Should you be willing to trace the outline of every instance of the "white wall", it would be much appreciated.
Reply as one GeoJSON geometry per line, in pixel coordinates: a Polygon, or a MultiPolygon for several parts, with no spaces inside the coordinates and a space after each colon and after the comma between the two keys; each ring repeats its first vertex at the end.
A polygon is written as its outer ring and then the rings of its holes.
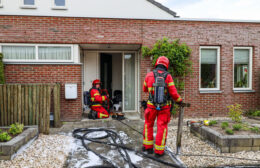
{"type": "Polygon", "coordinates": [[[3,0],[3,7],[0,7],[0,15],[25,15],[48,16],[57,16],[80,17],[88,17],[111,18],[125,18],[148,19],[173,19],[173,16],[164,11],[152,4],[146,0],[66,0],[67,8],[66,10],[55,10],[51,8],[54,6],[54,0],[36,0],[36,9],[21,9],[22,0],[3,0]]]}
{"type": "Polygon", "coordinates": [[[113,92],[116,90],[122,90],[122,55],[121,53],[117,53],[112,55],[112,88],[113,92]]]}

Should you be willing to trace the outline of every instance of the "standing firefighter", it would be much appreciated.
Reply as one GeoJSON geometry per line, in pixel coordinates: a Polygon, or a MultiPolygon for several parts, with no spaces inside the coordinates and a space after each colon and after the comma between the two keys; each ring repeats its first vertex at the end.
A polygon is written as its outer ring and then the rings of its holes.
{"type": "Polygon", "coordinates": [[[154,147],[155,156],[158,157],[162,156],[164,153],[168,130],[168,124],[170,120],[170,115],[171,117],[170,111],[172,104],[171,98],[178,104],[182,104],[182,99],[176,90],[172,76],[168,73],[169,62],[168,58],[164,56],[160,56],[157,60],[155,65],[155,69],[151,72],[146,75],[143,88],[143,91],[149,93],[149,99],[147,103],[147,107],[145,111],[145,121],[143,133],[143,150],[148,152],[149,154],[153,154],[153,145],[154,147]],[[157,133],[155,142],[155,146],[154,146],[153,128],[156,117],[157,117],[157,133]]]}
{"type": "Polygon", "coordinates": [[[92,87],[90,91],[91,101],[91,110],[92,110],[88,117],[91,119],[93,119],[100,118],[98,119],[107,118],[109,117],[109,114],[106,109],[102,106],[103,102],[105,102],[106,101],[108,97],[104,95],[101,95],[100,88],[100,84],[101,84],[100,80],[97,79],[92,82],[92,87]]]}

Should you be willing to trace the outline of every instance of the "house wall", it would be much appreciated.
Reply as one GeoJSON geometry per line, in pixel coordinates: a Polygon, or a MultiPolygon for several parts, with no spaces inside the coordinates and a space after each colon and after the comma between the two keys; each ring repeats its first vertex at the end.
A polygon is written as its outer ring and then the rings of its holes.
{"type": "Polygon", "coordinates": [[[81,68],[82,65],[18,65],[12,64],[14,65],[6,64],[4,70],[6,79],[6,83],[61,83],[61,119],[68,121],[75,121],[81,119],[82,111],[81,91],[82,87],[81,68]],[[78,98],[74,100],[65,100],[65,83],[77,83],[78,98]]]}
{"type": "MultiPolygon", "coordinates": [[[[219,116],[224,115],[228,112],[226,106],[235,103],[241,103],[245,109],[260,108],[259,83],[260,61],[260,23],[242,23],[189,21],[173,21],[139,20],[111,19],[104,19],[53,17],[6,16],[0,16],[0,42],[21,43],[65,43],[69,44],[100,43],[135,44],[141,44],[145,46],[151,46],[159,39],[163,37],[167,37],[173,40],[179,38],[181,42],[185,42],[192,49],[193,75],[185,77],[185,91],[183,95],[185,101],[191,103],[191,107],[186,109],[185,115],[190,116],[209,116],[207,115],[219,116]],[[199,46],[220,46],[220,61],[221,65],[220,74],[220,88],[223,93],[213,93],[203,94],[199,92],[199,46]],[[233,93],[233,46],[249,46],[253,47],[253,89],[256,92],[250,93],[233,93]]],[[[141,81],[143,81],[146,74],[152,68],[150,58],[142,58],[140,64],[140,71],[141,81]]],[[[6,65],[6,70],[7,82],[21,82],[19,78],[11,76],[9,69],[12,69],[13,74],[18,70],[14,67],[22,67],[22,65],[6,65]]],[[[35,66],[26,65],[29,71],[33,71],[32,74],[38,74],[30,68],[35,66]]],[[[65,117],[70,115],[70,110],[63,112],[65,117]]],[[[24,83],[26,78],[36,79],[36,77],[25,76],[24,83]]],[[[142,99],[147,98],[147,94],[142,93],[142,99]]],[[[80,106],[74,108],[82,108],[80,106]]],[[[60,78],[58,74],[57,79],[60,78]]]]}

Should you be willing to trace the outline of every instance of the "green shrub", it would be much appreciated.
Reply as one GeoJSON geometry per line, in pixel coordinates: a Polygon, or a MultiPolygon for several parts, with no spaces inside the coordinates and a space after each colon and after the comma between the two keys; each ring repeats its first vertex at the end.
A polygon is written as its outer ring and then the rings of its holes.
{"type": "Polygon", "coordinates": [[[11,138],[10,134],[9,136],[7,132],[3,132],[1,133],[0,134],[0,142],[6,142],[10,140],[11,138]]]}
{"type": "Polygon", "coordinates": [[[214,125],[218,123],[216,120],[212,120],[209,122],[209,126],[210,126],[214,125]]]}
{"type": "Polygon", "coordinates": [[[230,135],[233,135],[234,133],[232,129],[227,128],[225,132],[230,135]]]}
{"type": "Polygon", "coordinates": [[[233,126],[233,130],[236,131],[237,131],[241,130],[242,126],[241,124],[234,124],[233,126]]]}
{"type": "Polygon", "coordinates": [[[252,130],[250,131],[257,133],[259,133],[259,128],[257,127],[253,127],[249,129],[252,130]]]}
{"type": "Polygon", "coordinates": [[[221,124],[221,128],[224,129],[226,129],[229,125],[229,123],[227,122],[222,122],[221,124]]]}
{"type": "Polygon", "coordinates": [[[254,111],[252,114],[252,116],[260,116],[260,110],[256,110],[258,111],[254,111]]]}
{"type": "Polygon", "coordinates": [[[236,105],[231,105],[226,107],[229,109],[229,113],[228,114],[229,116],[232,120],[233,121],[237,122],[241,122],[242,118],[242,113],[243,113],[242,109],[242,105],[238,104],[234,104],[236,105]]]}
{"type": "Polygon", "coordinates": [[[15,123],[16,124],[12,124],[10,130],[9,128],[9,133],[13,134],[14,135],[21,133],[23,131],[24,125],[23,124],[15,123]]]}

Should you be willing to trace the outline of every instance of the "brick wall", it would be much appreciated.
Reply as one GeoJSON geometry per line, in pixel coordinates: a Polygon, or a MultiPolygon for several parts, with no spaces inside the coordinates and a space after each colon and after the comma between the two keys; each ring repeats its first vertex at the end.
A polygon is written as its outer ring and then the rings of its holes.
{"type": "MultiPolygon", "coordinates": [[[[105,19],[52,17],[6,16],[0,16],[0,42],[31,43],[72,43],[77,44],[92,43],[141,44],[146,46],[150,46],[163,37],[167,37],[171,39],[179,38],[181,42],[187,43],[192,49],[193,75],[185,78],[185,91],[184,95],[185,101],[191,103],[192,107],[186,110],[186,115],[193,116],[207,116],[211,114],[217,116],[226,114],[227,110],[226,106],[235,103],[241,103],[245,109],[255,108],[260,106],[259,85],[260,81],[258,73],[260,72],[260,23],[238,23],[186,21],[170,21],[148,20],[105,19]],[[199,47],[204,45],[220,46],[221,50],[221,75],[220,77],[222,93],[214,94],[203,94],[199,93],[199,47]],[[234,93],[232,89],[233,83],[233,46],[252,46],[254,51],[253,58],[253,89],[256,93],[234,93]]],[[[141,81],[143,81],[148,69],[152,69],[150,59],[142,59],[140,64],[141,74],[141,81]]],[[[20,81],[8,76],[12,74],[7,73],[7,78],[15,83],[20,81]]],[[[147,97],[143,93],[142,98],[147,97]]],[[[12,65],[13,68],[17,66],[19,65],[12,65]]],[[[60,78],[58,74],[57,79],[60,78]]]]}
{"type": "Polygon", "coordinates": [[[61,119],[68,121],[73,121],[81,119],[82,107],[81,90],[82,86],[81,75],[81,65],[13,65],[5,64],[5,69],[6,83],[61,83],[61,119]],[[72,100],[65,100],[65,83],[77,83],[78,88],[78,99],[72,100]]]}

